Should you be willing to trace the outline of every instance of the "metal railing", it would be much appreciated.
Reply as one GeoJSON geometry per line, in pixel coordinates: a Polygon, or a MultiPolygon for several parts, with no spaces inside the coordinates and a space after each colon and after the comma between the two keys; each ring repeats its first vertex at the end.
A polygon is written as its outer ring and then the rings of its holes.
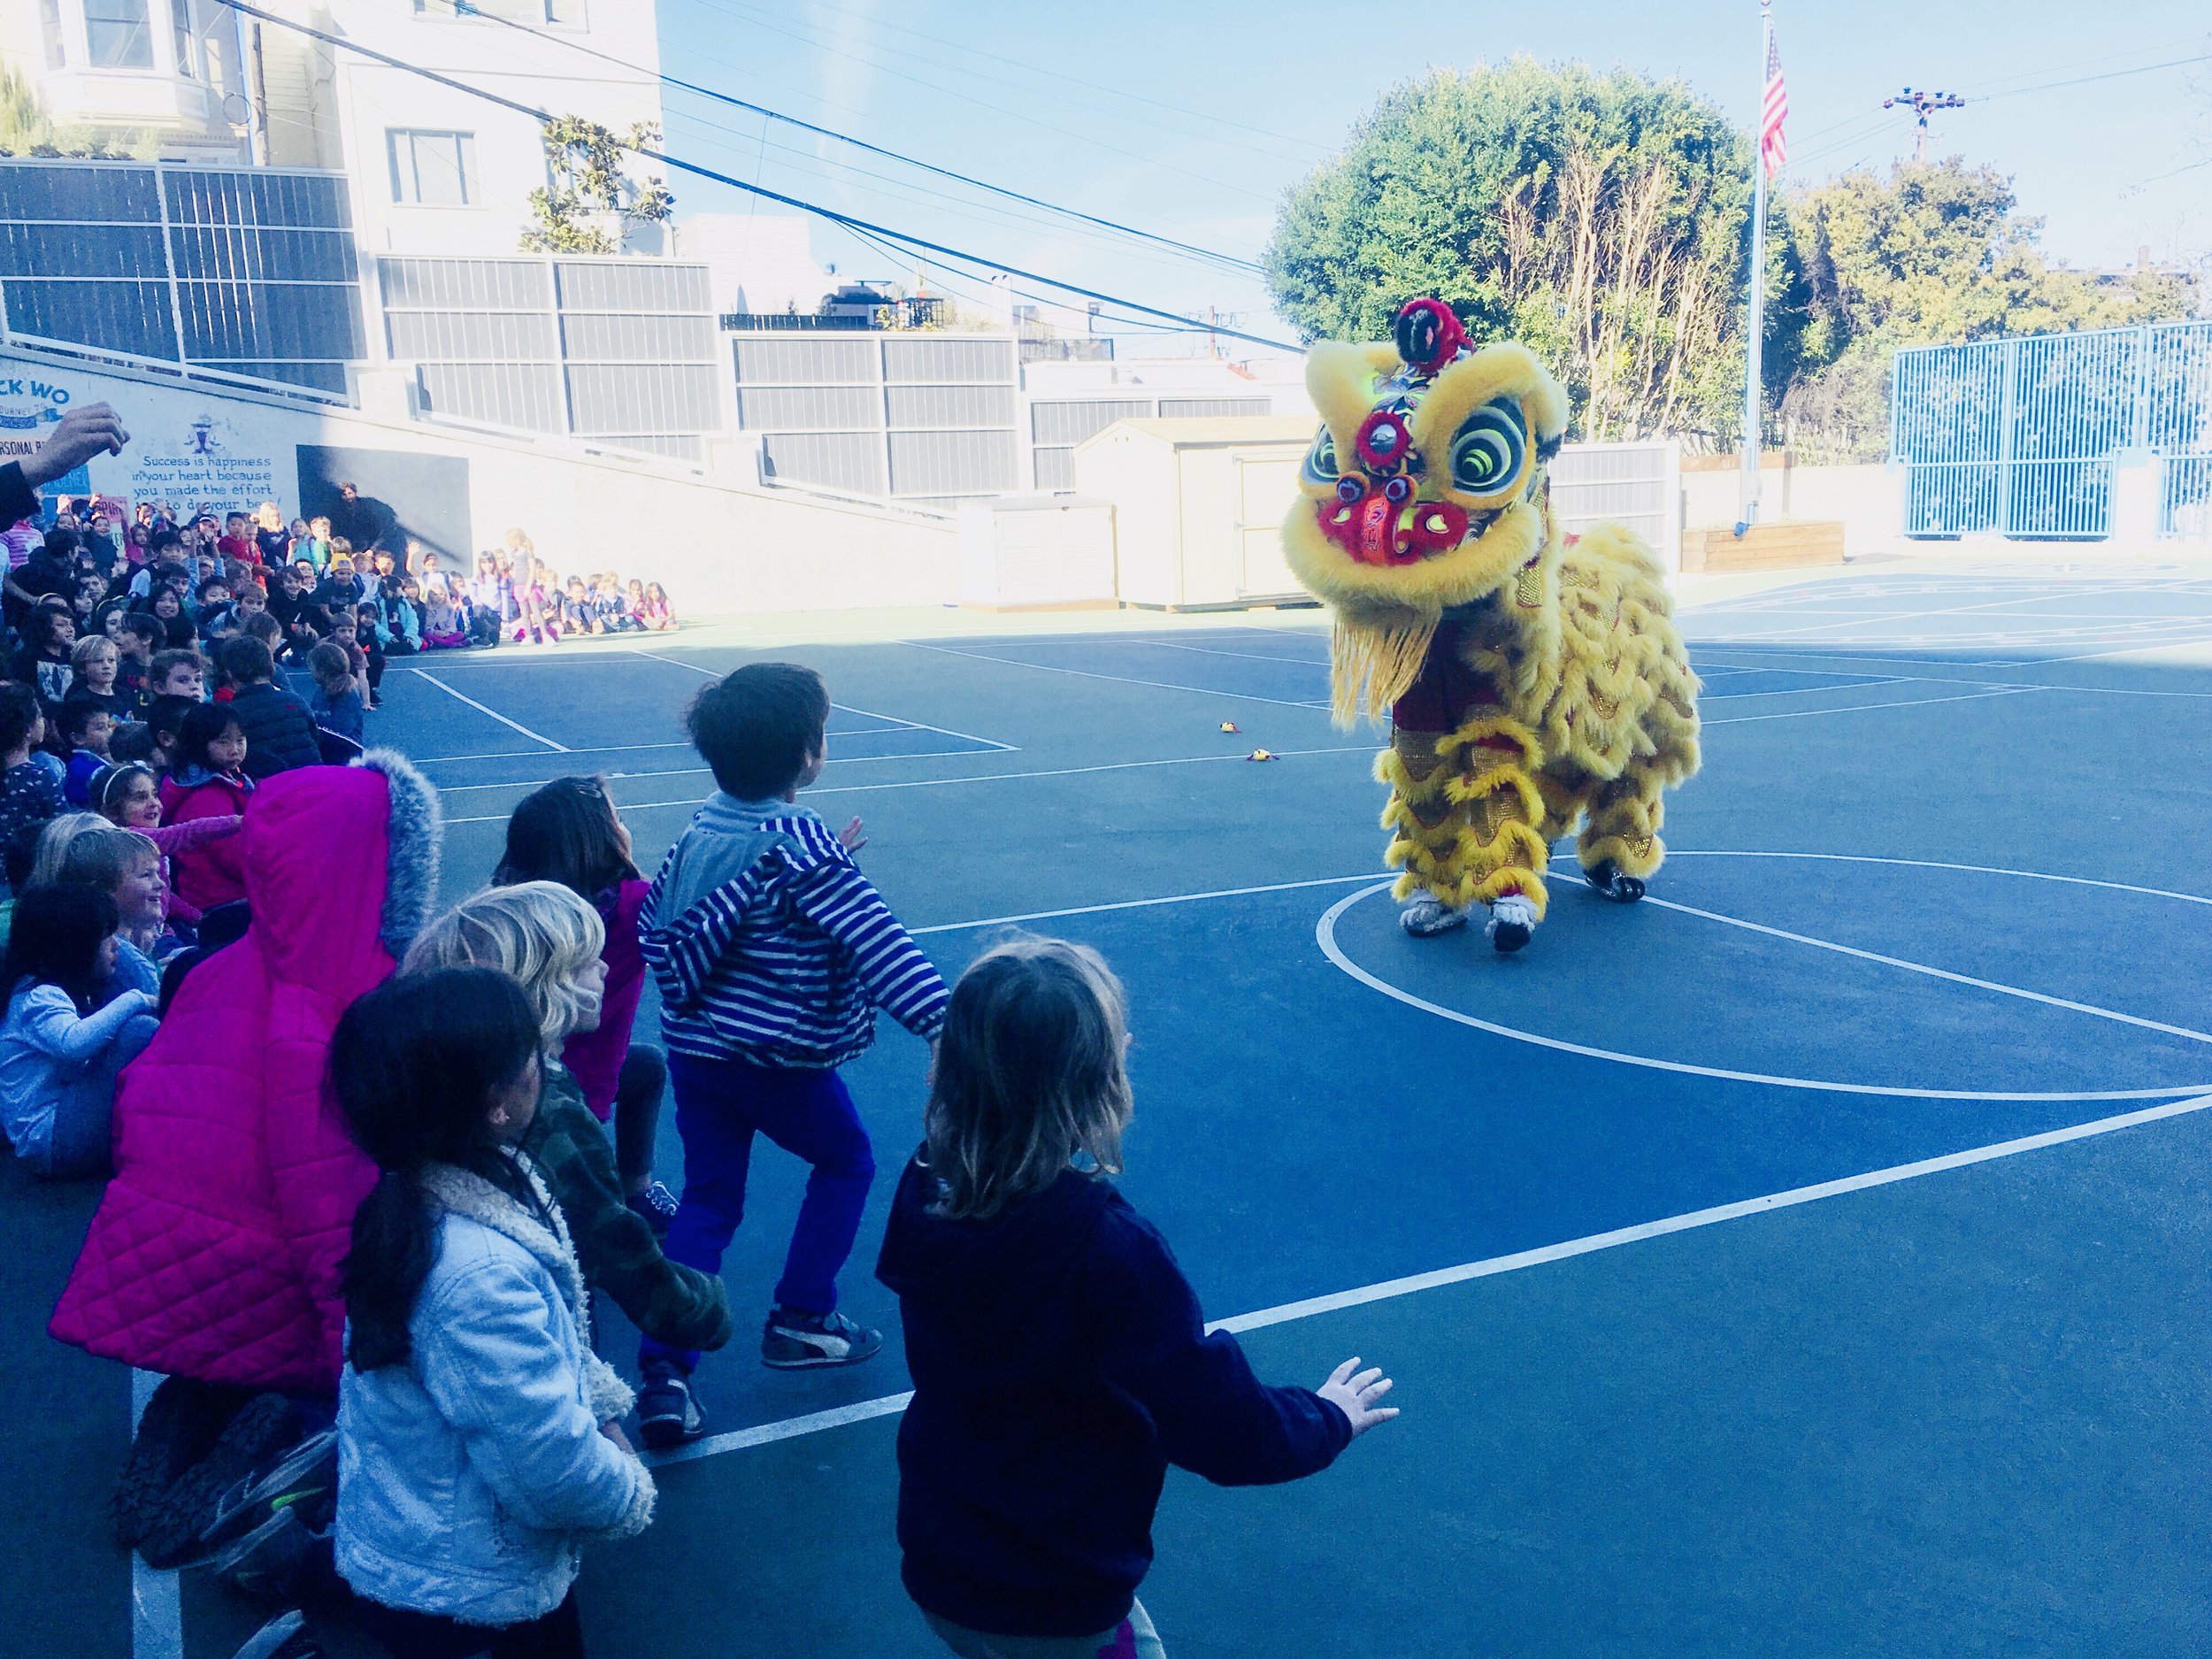
{"type": "Polygon", "coordinates": [[[2212,454],[2212,322],[2189,322],[1902,349],[1895,355],[1892,389],[1891,458],[1907,468],[1904,534],[1940,539],[1988,534],[2024,539],[2101,539],[2110,535],[2118,457],[2131,450],[2160,457],[2162,475],[2161,535],[2201,534],[2203,457],[2212,454]]]}

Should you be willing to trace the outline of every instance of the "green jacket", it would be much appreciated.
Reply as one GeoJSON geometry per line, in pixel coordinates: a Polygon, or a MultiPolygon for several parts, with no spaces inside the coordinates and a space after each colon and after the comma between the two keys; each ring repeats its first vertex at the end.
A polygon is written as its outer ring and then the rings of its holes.
{"type": "Polygon", "coordinates": [[[542,1171],[569,1228],[587,1284],[605,1292],[642,1333],[675,1348],[718,1349],[727,1342],[733,1328],[726,1293],[721,1279],[667,1260],[645,1220],[626,1204],[608,1133],[586,1106],[580,1087],[566,1068],[548,1058],[536,1113],[523,1148],[542,1171]]]}

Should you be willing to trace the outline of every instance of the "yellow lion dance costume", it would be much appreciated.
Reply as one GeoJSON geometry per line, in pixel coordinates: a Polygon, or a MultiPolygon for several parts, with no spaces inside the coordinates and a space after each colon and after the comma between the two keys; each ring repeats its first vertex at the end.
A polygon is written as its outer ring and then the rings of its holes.
{"type": "Polygon", "coordinates": [[[1490,906],[1489,937],[1500,953],[1521,949],[1546,912],[1549,840],[1583,824],[1578,849],[1587,881],[1608,898],[1633,902],[1662,861],[1663,792],[1699,768],[1698,684],[1673,623],[1661,565],[1643,541],[1617,525],[1563,537],[1550,512],[1548,469],[1568,423],[1565,392],[1525,349],[1508,342],[1471,349],[1455,315],[1437,299],[1415,299],[1398,314],[1394,344],[1319,343],[1309,354],[1306,381],[1325,423],[1300,472],[1302,496],[1283,526],[1287,562],[1302,584],[1335,613],[1332,691],[1339,725],[1389,714],[1393,735],[1375,770],[1393,793],[1383,817],[1407,932],[1427,936],[1460,924],[1477,902],[1490,906]]]}

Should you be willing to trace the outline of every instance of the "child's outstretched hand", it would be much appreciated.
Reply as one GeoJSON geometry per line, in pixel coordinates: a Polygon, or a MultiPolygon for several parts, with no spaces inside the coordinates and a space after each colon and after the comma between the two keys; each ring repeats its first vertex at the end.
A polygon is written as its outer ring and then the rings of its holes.
{"type": "Polygon", "coordinates": [[[1357,1356],[1340,1364],[1317,1392],[1320,1397],[1338,1406],[1347,1415],[1355,1440],[1371,1428],[1399,1416],[1398,1408],[1375,1405],[1392,1390],[1393,1383],[1378,1367],[1355,1373],[1361,1362],[1357,1356]]]}
{"type": "Polygon", "coordinates": [[[862,818],[856,815],[840,833],[838,838],[841,845],[849,852],[856,852],[867,844],[862,818]]]}

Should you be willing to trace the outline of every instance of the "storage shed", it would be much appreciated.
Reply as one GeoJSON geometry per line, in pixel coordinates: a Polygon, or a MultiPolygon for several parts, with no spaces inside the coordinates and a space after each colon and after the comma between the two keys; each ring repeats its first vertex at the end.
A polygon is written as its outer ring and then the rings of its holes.
{"type": "Polygon", "coordinates": [[[1232,609],[1305,598],[1282,558],[1279,527],[1297,495],[1296,472],[1315,434],[1315,420],[1303,415],[1121,420],[1086,440],[1073,451],[1073,485],[1079,497],[1112,502],[1119,597],[1125,604],[1172,610],[1232,609]]]}

